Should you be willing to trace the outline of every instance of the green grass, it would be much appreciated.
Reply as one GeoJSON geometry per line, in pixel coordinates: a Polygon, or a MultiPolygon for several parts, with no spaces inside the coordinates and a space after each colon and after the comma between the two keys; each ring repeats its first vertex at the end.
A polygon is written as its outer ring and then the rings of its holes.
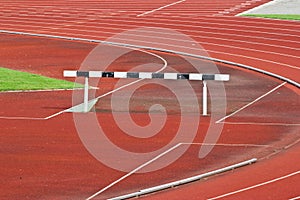
{"type": "Polygon", "coordinates": [[[25,72],[18,71],[0,67],[0,91],[11,91],[22,90],[20,91],[29,90],[40,90],[59,89],[63,89],[82,88],[82,85],[76,84],[72,82],[56,79],[29,73],[25,72]]]}
{"type": "Polygon", "coordinates": [[[268,18],[278,19],[289,20],[300,20],[300,15],[296,15],[282,14],[245,14],[247,15],[242,15],[245,16],[255,17],[268,18]]]}

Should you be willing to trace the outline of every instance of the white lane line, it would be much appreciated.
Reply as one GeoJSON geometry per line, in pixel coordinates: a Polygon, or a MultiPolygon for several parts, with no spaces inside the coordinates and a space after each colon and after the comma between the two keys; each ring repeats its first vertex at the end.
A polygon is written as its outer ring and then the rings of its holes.
{"type": "Polygon", "coordinates": [[[0,116],[0,119],[15,120],[45,120],[45,118],[41,118],[29,117],[12,117],[0,116]]]}
{"type": "Polygon", "coordinates": [[[270,145],[266,145],[254,144],[236,144],[216,143],[217,144],[209,143],[182,143],[182,145],[196,145],[211,146],[218,146],[233,147],[270,147],[270,145]]]}
{"type": "Polygon", "coordinates": [[[268,181],[255,185],[245,188],[235,191],[221,195],[216,197],[210,198],[207,200],[214,200],[229,196],[239,193],[249,190],[259,187],[272,183],[288,178],[296,175],[300,174],[300,170],[298,171],[297,171],[293,173],[287,175],[268,181]]]}
{"type": "Polygon", "coordinates": [[[120,182],[131,175],[135,173],[141,169],[155,161],[165,155],[177,148],[182,144],[180,143],[179,143],[162,153],[145,163],[141,165],[135,169],[123,176],[107,186],[102,189],[89,197],[85,200],[90,200],[97,196],[103,192],[110,188],[116,184],[120,182]]]}
{"type": "MultiPolygon", "coordinates": [[[[52,92],[67,91],[79,90],[83,90],[83,88],[74,88],[72,89],[56,89],[40,90],[17,90],[5,91],[1,91],[0,94],[7,93],[31,93],[46,92],[52,92]]],[[[91,88],[94,89],[99,89],[97,88],[91,88]]]]}
{"type": "Polygon", "coordinates": [[[59,112],[56,113],[44,118],[44,120],[47,120],[55,117],[60,115],[61,114],[65,113],[68,109],[64,109],[66,110],[63,110],[59,112]]]}
{"type": "Polygon", "coordinates": [[[231,117],[241,111],[255,103],[271,93],[275,91],[287,83],[288,82],[283,82],[283,83],[277,86],[271,90],[261,96],[257,98],[253,101],[245,105],[239,109],[229,115],[226,116],[222,118],[215,122],[218,123],[219,123],[228,118],[231,117]]]}
{"type": "Polygon", "coordinates": [[[264,123],[258,122],[218,122],[221,123],[225,124],[240,125],[251,125],[266,126],[300,126],[300,124],[292,123],[276,123],[268,122],[264,123]]]}
{"type": "Polygon", "coordinates": [[[145,12],[141,14],[137,15],[137,17],[140,17],[154,12],[168,7],[181,3],[187,0],[181,0],[176,2],[160,7],[156,9],[154,9],[150,11],[145,12]]]}
{"type": "Polygon", "coordinates": [[[297,196],[299,197],[295,197],[288,200],[296,200],[300,199],[300,196],[297,196]]]}

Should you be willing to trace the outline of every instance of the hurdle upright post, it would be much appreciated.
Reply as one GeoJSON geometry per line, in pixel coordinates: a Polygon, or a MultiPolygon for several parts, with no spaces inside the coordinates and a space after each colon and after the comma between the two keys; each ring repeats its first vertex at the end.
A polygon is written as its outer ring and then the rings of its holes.
{"type": "Polygon", "coordinates": [[[203,98],[202,98],[203,100],[202,104],[203,102],[203,116],[207,116],[207,82],[205,79],[203,82],[203,98]]]}
{"type": "Polygon", "coordinates": [[[88,104],[89,90],[89,82],[88,77],[85,77],[84,93],[84,111],[85,113],[88,112],[88,104]]]}

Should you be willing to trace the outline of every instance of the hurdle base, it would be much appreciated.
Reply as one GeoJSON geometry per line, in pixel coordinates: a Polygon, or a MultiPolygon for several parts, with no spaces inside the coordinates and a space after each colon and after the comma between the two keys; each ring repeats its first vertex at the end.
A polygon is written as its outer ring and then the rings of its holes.
{"type": "Polygon", "coordinates": [[[84,104],[85,103],[82,103],[78,105],[72,107],[66,110],[65,112],[83,113],[90,112],[95,105],[97,103],[98,99],[95,99],[88,101],[87,107],[87,111],[84,104]]]}

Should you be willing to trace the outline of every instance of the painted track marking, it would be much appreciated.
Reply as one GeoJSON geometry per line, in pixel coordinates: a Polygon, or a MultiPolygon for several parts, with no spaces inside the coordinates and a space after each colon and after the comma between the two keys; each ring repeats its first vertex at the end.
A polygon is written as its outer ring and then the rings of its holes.
{"type": "Polygon", "coordinates": [[[295,197],[288,200],[296,200],[300,199],[300,196],[297,196],[299,197],[295,197]]]}
{"type": "Polygon", "coordinates": [[[196,145],[211,146],[218,146],[233,147],[271,147],[270,145],[266,145],[254,144],[234,144],[218,143],[214,144],[208,143],[180,143],[183,145],[196,145]]]}
{"type": "Polygon", "coordinates": [[[97,192],[86,199],[86,200],[90,200],[97,196],[103,192],[110,188],[116,184],[120,182],[131,175],[135,173],[141,169],[155,161],[168,153],[172,151],[182,145],[179,143],[162,153],[145,163],[141,165],[135,169],[123,176],[107,186],[97,192]]]}
{"type": "Polygon", "coordinates": [[[137,17],[140,17],[154,12],[168,7],[181,3],[187,0],[181,0],[176,2],[160,7],[156,9],[154,9],[150,11],[145,12],[141,14],[137,15],[137,17]]]}
{"type": "Polygon", "coordinates": [[[45,118],[41,118],[27,117],[14,117],[4,116],[0,116],[0,119],[15,120],[45,120],[45,118]]]}
{"type": "Polygon", "coordinates": [[[241,125],[251,125],[266,126],[300,126],[300,124],[298,123],[276,123],[268,122],[264,123],[258,122],[218,122],[221,123],[226,124],[241,125]]]}
{"type": "Polygon", "coordinates": [[[218,123],[219,123],[230,117],[231,117],[241,111],[248,107],[257,102],[266,96],[275,91],[287,83],[288,82],[283,82],[283,83],[277,86],[271,90],[257,98],[251,102],[245,105],[229,115],[226,116],[222,118],[215,122],[218,123]]]}
{"type": "Polygon", "coordinates": [[[284,176],[270,180],[271,181],[268,181],[255,185],[245,188],[235,191],[221,195],[216,197],[210,198],[207,200],[213,200],[218,199],[229,196],[239,193],[253,189],[259,187],[272,183],[288,178],[296,175],[300,174],[300,170],[295,172],[294,172],[284,176]]]}

